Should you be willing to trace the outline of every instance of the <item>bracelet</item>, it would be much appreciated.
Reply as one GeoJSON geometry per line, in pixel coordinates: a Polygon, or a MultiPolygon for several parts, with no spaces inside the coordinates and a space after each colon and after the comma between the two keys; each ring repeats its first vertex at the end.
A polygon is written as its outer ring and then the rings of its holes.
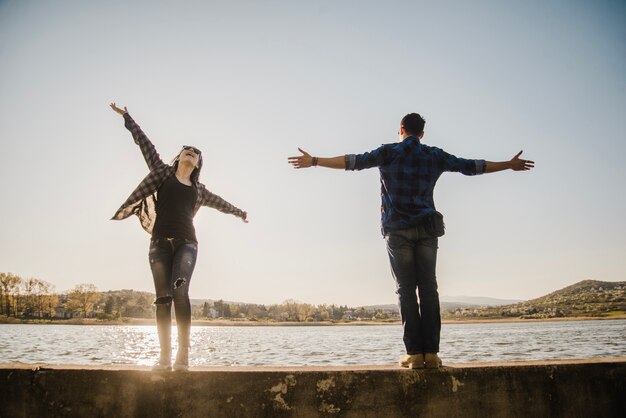
{"type": "Polygon", "coordinates": [[[318,158],[316,157],[312,157],[312,166],[317,166],[318,164],[318,158]]]}

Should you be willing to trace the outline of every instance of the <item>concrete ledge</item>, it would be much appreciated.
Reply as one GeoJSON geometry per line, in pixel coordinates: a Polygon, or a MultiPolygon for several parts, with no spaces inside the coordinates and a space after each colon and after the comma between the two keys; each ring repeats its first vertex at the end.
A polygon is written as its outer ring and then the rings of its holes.
{"type": "Polygon", "coordinates": [[[199,368],[183,373],[155,373],[144,367],[107,367],[0,364],[0,417],[78,416],[151,417],[420,417],[622,417],[626,408],[626,358],[571,361],[452,364],[439,370],[409,370],[388,366],[331,367],[221,367],[199,368]]]}

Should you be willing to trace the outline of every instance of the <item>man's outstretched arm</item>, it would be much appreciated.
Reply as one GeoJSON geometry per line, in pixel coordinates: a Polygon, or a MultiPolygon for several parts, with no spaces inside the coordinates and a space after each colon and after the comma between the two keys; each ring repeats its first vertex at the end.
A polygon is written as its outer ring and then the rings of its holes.
{"type": "Polygon", "coordinates": [[[485,173],[492,173],[501,171],[509,169],[516,171],[527,171],[534,167],[534,161],[526,160],[519,158],[523,151],[518,152],[512,159],[508,161],[498,162],[485,161],[485,173]]]}
{"type": "Polygon", "coordinates": [[[297,149],[303,154],[300,156],[289,157],[288,162],[293,165],[295,169],[306,168],[313,166],[318,166],[337,169],[346,169],[345,155],[339,156],[326,158],[324,157],[313,157],[308,153],[300,148],[297,149]]]}

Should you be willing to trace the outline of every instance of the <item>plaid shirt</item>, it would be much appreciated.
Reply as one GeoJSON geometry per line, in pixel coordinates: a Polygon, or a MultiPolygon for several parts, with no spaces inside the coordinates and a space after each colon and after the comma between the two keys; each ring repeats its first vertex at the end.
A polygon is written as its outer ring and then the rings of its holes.
{"type": "MultiPolygon", "coordinates": [[[[125,126],[131,133],[135,142],[140,148],[150,171],[113,216],[112,220],[123,220],[134,214],[138,217],[143,228],[151,235],[156,217],[156,195],[159,188],[167,178],[175,174],[175,170],[173,166],[164,163],[152,143],[128,113],[124,114],[125,126]]],[[[246,213],[206,189],[202,183],[196,183],[197,197],[194,208],[194,216],[202,205],[214,208],[224,213],[231,214],[245,219],[246,213]]]]}
{"type": "Polygon", "coordinates": [[[399,143],[385,144],[375,150],[361,154],[349,154],[345,156],[346,170],[359,170],[375,167],[379,167],[380,174],[382,203],[381,208],[381,220],[383,236],[389,231],[404,229],[417,225],[428,215],[436,211],[433,197],[433,193],[436,182],[442,173],[447,171],[460,172],[465,175],[484,174],[485,160],[475,160],[463,159],[447,153],[441,149],[422,144],[417,137],[411,136],[399,143]]]}

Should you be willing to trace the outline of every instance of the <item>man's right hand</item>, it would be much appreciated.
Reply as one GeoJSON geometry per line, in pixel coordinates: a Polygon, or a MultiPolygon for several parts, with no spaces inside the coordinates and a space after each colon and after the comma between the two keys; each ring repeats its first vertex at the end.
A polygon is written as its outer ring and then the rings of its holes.
{"type": "Polygon", "coordinates": [[[115,103],[114,102],[110,104],[110,106],[114,111],[123,116],[125,114],[129,112],[125,106],[123,110],[117,107],[115,103]]]}
{"type": "Polygon", "coordinates": [[[519,158],[523,151],[521,151],[515,155],[509,162],[510,166],[511,169],[515,171],[526,171],[532,169],[534,166],[534,161],[528,160],[526,160],[519,158]]]}
{"type": "Polygon", "coordinates": [[[527,171],[534,168],[534,161],[519,158],[523,151],[519,151],[510,161],[497,162],[485,161],[485,173],[492,173],[510,169],[514,171],[527,171]]]}

